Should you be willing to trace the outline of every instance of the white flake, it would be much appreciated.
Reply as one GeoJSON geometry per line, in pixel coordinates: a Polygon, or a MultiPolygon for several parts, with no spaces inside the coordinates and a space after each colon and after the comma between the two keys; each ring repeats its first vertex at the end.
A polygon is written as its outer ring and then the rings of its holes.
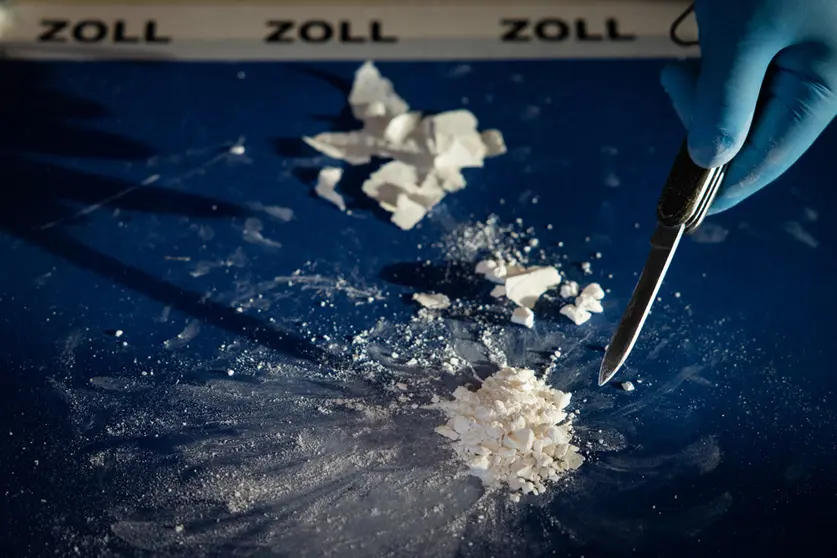
{"type": "Polygon", "coordinates": [[[387,125],[384,132],[384,138],[388,141],[397,145],[403,143],[406,138],[416,130],[421,120],[422,115],[418,112],[408,112],[394,117],[387,125]]]}
{"type": "Polygon", "coordinates": [[[446,309],[451,306],[451,301],[446,295],[442,294],[416,293],[411,298],[425,308],[436,310],[446,309]]]}
{"type": "Polygon", "coordinates": [[[559,312],[571,320],[578,326],[583,324],[591,318],[592,314],[588,311],[578,308],[572,304],[568,304],[561,308],[559,312]]]}
{"type": "Polygon", "coordinates": [[[302,137],[304,141],[311,147],[332,158],[345,161],[353,165],[369,163],[373,154],[385,143],[364,132],[325,132],[313,137],[302,137]]]}
{"type": "Polygon", "coordinates": [[[595,313],[599,313],[603,312],[603,308],[599,300],[588,294],[583,293],[575,298],[575,307],[580,310],[595,313]]]}
{"type": "Polygon", "coordinates": [[[499,130],[493,129],[482,131],[481,137],[486,147],[486,156],[490,157],[504,154],[508,151],[502,134],[499,130]]]}
{"type": "Polygon", "coordinates": [[[395,92],[392,82],[382,76],[376,67],[371,61],[367,61],[356,71],[353,86],[348,99],[355,117],[362,121],[373,118],[391,117],[406,113],[409,109],[409,105],[395,92]]]}
{"type": "Polygon", "coordinates": [[[533,308],[540,296],[550,288],[560,284],[561,277],[558,271],[553,267],[542,267],[538,268],[530,268],[523,272],[512,277],[507,277],[505,282],[506,296],[520,306],[529,308],[533,308]]]}
{"type": "Polygon", "coordinates": [[[597,283],[591,283],[584,288],[581,293],[583,295],[589,296],[597,300],[601,300],[605,297],[605,293],[601,286],[597,283]]]}
{"type": "Polygon", "coordinates": [[[511,317],[511,321],[516,324],[522,325],[528,328],[532,328],[534,324],[534,314],[529,308],[523,307],[515,308],[511,317]]]}
{"type": "Polygon", "coordinates": [[[341,168],[331,167],[325,167],[319,172],[318,181],[314,192],[320,197],[336,205],[341,211],[345,211],[346,207],[344,199],[342,195],[336,192],[336,186],[342,177],[343,171],[341,168]]]}
{"type": "Polygon", "coordinates": [[[579,292],[579,286],[577,282],[573,281],[567,281],[561,285],[560,292],[560,296],[564,298],[572,298],[578,296],[579,292]]]}
{"type": "Polygon", "coordinates": [[[507,273],[507,268],[503,263],[493,260],[483,260],[476,265],[475,272],[482,275],[489,281],[503,285],[505,284],[507,273]]]}
{"type": "Polygon", "coordinates": [[[398,196],[396,208],[391,220],[395,224],[402,230],[410,230],[426,215],[427,211],[424,207],[406,196],[398,196]]]}
{"type": "Polygon", "coordinates": [[[435,432],[450,439],[455,441],[459,438],[459,434],[456,433],[453,429],[446,425],[443,425],[435,428],[435,432]]]}
{"type": "Polygon", "coordinates": [[[500,298],[505,296],[506,294],[506,290],[504,285],[496,285],[492,290],[489,295],[495,298],[500,298]]]}
{"type": "Polygon", "coordinates": [[[403,230],[409,230],[449,193],[460,190],[467,185],[460,169],[468,167],[482,167],[485,157],[506,152],[502,136],[496,129],[479,134],[477,118],[468,110],[456,110],[425,117],[420,112],[410,112],[408,104],[395,93],[392,83],[381,76],[374,64],[367,62],[357,71],[349,100],[354,115],[363,122],[363,129],[350,132],[327,132],[303,139],[312,147],[329,156],[353,164],[366,164],[374,157],[393,158],[363,184],[363,191],[378,202],[385,210],[393,213],[392,221],[403,230]]]}

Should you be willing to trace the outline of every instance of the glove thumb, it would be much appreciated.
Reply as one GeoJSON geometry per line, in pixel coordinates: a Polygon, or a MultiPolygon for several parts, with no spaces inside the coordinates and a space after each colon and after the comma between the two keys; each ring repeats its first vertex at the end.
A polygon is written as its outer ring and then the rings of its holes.
{"type": "Polygon", "coordinates": [[[662,70],[660,78],[662,86],[669,97],[679,118],[688,131],[691,127],[694,104],[695,91],[699,73],[699,67],[696,60],[687,60],[668,63],[662,70]]]}
{"type": "Polygon", "coordinates": [[[769,26],[752,24],[749,29],[742,23],[730,30],[715,29],[715,33],[705,33],[701,35],[701,58],[699,75],[695,86],[688,140],[690,153],[695,163],[706,168],[715,167],[728,162],[735,156],[744,144],[754,118],[762,87],[769,65],[779,49],[778,39],[769,33],[769,26]],[[734,32],[737,27],[741,28],[740,33],[734,32]]]}

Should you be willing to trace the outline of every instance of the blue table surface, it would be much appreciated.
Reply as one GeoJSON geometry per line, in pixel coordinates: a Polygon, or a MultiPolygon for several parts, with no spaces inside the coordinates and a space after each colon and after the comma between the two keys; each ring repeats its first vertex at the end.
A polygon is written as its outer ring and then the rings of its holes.
{"type": "MultiPolygon", "coordinates": [[[[837,515],[835,378],[831,358],[837,302],[833,290],[837,189],[831,171],[837,140],[834,125],[790,172],[744,205],[709,220],[701,237],[684,241],[624,377],[644,380],[633,393],[595,386],[595,371],[646,256],[658,193],[684,133],[657,80],[662,61],[474,62],[470,63],[381,63],[380,69],[417,111],[469,108],[486,128],[502,129],[510,152],[466,173],[470,185],[445,200],[416,230],[400,232],[355,195],[349,215],[310,194],[316,172],[329,161],[300,142],[300,136],[357,127],[345,105],[355,63],[3,63],[0,87],[0,173],[4,197],[0,213],[0,316],[2,347],[1,546],[7,556],[614,556],[833,555],[830,519],[837,515]],[[502,495],[483,495],[478,479],[456,475],[445,441],[431,431],[443,419],[437,411],[404,406],[377,421],[349,409],[317,414],[317,402],[340,396],[387,406],[398,398],[388,386],[397,377],[444,397],[470,376],[412,369],[383,354],[374,373],[354,366],[345,349],[353,336],[384,318],[391,328],[403,328],[417,312],[404,295],[427,288],[486,302],[490,286],[467,279],[469,263],[451,262],[437,243],[457,226],[490,216],[535,227],[540,243],[578,263],[601,251],[591,276],[609,290],[605,313],[578,329],[545,303],[534,331],[503,324],[510,362],[541,369],[553,339],[561,339],[566,353],[550,381],[573,392],[582,449],[591,457],[566,485],[513,505],[502,495]],[[292,209],[291,221],[269,214],[266,205],[292,209]],[[303,278],[297,285],[275,280],[299,269],[303,278]],[[263,242],[242,233],[260,222],[263,242]],[[242,156],[229,151],[239,141],[247,148],[242,156]]],[[[472,330],[462,315],[434,325],[445,339],[472,330]]],[[[373,167],[347,168],[343,186],[350,194],[373,167]]]]}

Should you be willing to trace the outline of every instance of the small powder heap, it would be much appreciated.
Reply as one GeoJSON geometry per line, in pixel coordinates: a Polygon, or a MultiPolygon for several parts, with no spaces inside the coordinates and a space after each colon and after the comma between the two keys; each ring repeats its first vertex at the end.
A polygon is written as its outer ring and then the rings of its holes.
{"type": "Polygon", "coordinates": [[[449,417],[447,424],[436,428],[436,432],[452,441],[455,454],[487,487],[499,487],[506,485],[514,493],[544,493],[548,481],[557,481],[563,473],[579,468],[585,459],[578,452],[579,448],[571,444],[572,432],[571,417],[564,410],[569,404],[572,395],[551,388],[530,369],[503,368],[485,380],[480,388],[473,392],[461,386],[453,392],[454,401],[437,404],[449,417]]]}

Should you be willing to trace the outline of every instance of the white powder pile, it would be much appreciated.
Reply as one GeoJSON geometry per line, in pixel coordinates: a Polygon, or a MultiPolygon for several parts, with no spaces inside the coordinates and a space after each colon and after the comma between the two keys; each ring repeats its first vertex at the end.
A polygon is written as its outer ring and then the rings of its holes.
{"type": "Polygon", "coordinates": [[[489,487],[507,486],[513,493],[538,494],[545,492],[547,483],[557,481],[563,473],[579,468],[585,459],[578,452],[579,448],[571,444],[572,434],[572,416],[565,412],[572,395],[551,388],[530,369],[503,368],[485,380],[476,392],[460,386],[453,393],[454,401],[436,404],[449,416],[447,424],[436,428],[436,432],[449,439],[458,458],[469,467],[470,473],[478,477],[489,487]]]}

